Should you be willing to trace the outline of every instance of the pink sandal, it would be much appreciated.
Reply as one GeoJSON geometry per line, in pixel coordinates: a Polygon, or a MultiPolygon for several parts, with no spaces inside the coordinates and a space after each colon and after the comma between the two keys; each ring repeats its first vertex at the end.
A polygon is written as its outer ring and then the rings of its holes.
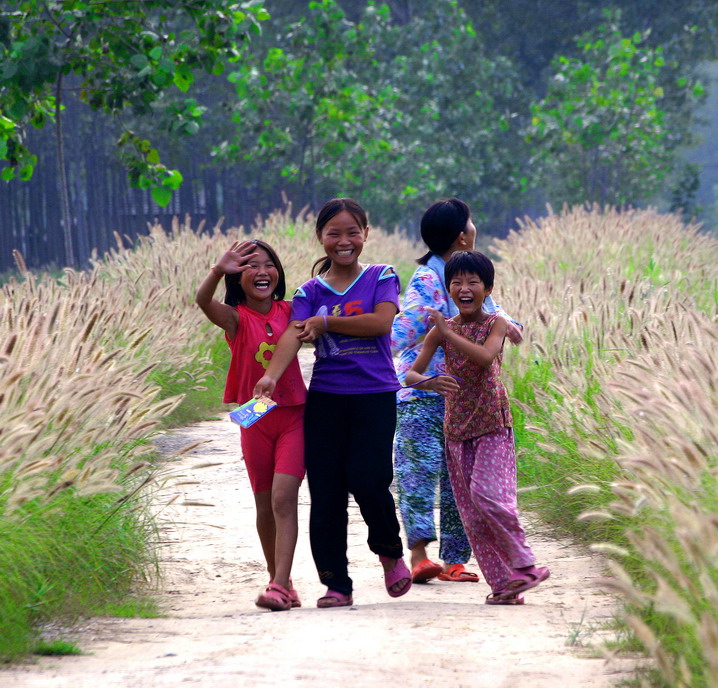
{"type": "Polygon", "coordinates": [[[291,608],[297,608],[301,607],[301,602],[300,598],[296,589],[292,587],[288,590],[290,601],[291,608]]]}
{"type": "Polygon", "coordinates": [[[498,592],[497,595],[504,599],[508,599],[533,588],[537,586],[542,582],[550,577],[550,570],[546,567],[535,567],[522,571],[515,569],[502,591],[498,592]]]}
{"type": "Polygon", "coordinates": [[[485,604],[490,605],[521,605],[525,604],[525,600],[522,594],[515,594],[509,597],[504,597],[504,591],[499,592],[495,592],[488,595],[485,601],[485,604]]]}
{"type": "Polygon", "coordinates": [[[290,593],[287,589],[280,585],[275,583],[270,583],[262,594],[261,593],[255,602],[256,606],[274,611],[283,611],[291,609],[292,601],[290,593]]]}
{"type": "Polygon", "coordinates": [[[387,562],[394,561],[395,565],[392,569],[384,571],[385,586],[388,593],[391,597],[399,597],[407,593],[411,587],[412,583],[412,576],[403,559],[394,559],[389,557],[381,556],[379,558],[382,563],[387,562]],[[404,587],[397,591],[392,590],[392,586],[403,581],[407,581],[404,587]]]}
{"type": "Polygon", "coordinates": [[[349,606],[353,606],[353,598],[351,594],[347,595],[340,592],[328,589],[325,595],[317,600],[317,608],[332,608],[349,606]]]}

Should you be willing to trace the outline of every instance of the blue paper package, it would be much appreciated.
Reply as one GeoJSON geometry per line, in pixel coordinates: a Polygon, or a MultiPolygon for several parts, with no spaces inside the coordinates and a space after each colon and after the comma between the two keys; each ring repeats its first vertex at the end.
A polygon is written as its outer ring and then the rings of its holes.
{"type": "Polygon", "coordinates": [[[268,397],[253,398],[236,409],[229,413],[230,419],[235,423],[245,428],[249,427],[259,420],[267,413],[276,407],[277,403],[268,397]]]}

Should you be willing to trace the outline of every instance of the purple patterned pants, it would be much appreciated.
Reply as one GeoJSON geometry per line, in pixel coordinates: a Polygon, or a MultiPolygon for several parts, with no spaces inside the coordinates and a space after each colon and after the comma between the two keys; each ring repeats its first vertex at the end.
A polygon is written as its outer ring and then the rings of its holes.
{"type": "Polygon", "coordinates": [[[516,493],[516,461],[512,428],[505,428],[466,441],[452,441],[447,439],[447,465],[454,495],[467,537],[486,581],[494,592],[501,590],[506,583],[513,569],[533,565],[535,561],[534,554],[525,541],[525,533],[518,519],[516,493]]]}

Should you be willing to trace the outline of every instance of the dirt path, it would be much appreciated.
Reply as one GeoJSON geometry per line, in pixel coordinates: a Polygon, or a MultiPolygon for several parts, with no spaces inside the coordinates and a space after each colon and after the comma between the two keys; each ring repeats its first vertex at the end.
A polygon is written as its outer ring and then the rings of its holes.
{"type": "Polygon", "coordinates": [[[314,602],[325,590],[317,581],[306,534],[309,498],[305,483],[300,493],[300,535],[293,579],[304,603],[303,608],[278,614],[259,610],[252,603],[267,579],[254,526],[253,499],[238,450],[238,429],[227,420],[205,422],[169,433],[158,441],[166,454],[197,441],[206,442],[173,465],[188,479],[199,481],[173,490],[183,498],[212,505],[164,509],[161,530],[165,619],[95,619],[79,627],[72,637],[86,655],[46,659],[0,672],[0,685],[33,688],[150,688],[182,685],[215,688],[334,685],[360,688],[386,685],[393,681],[406,688],[443,684],[457,688],[606,688],[627,677],[628,663],[601,659],[593,649],[607,633],[601,629],[613,614],[612,599],[594,587],[601,570],[601,561],[566,542],[554,540],[535,520],[525,519],[531,543],[541,563],[550,565],[553,577],[528,597],[525,607],[492,607],[482,604],[488,589],[484,584],[437,582],[415,586],[404,598],[392,599],[385,594],[380,564],[365,545],[366,532],[355,504],[351,503],[349,551],[351,573],[355,583],[355,607],[318,611],[314,602]],[[217,465],[194,470],[193,466],[209,462],[217,465]]]}

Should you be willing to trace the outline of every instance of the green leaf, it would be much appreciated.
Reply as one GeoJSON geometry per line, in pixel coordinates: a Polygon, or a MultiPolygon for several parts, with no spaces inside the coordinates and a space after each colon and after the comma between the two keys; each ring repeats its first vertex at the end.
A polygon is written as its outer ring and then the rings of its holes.
{"type": "Polygon", "coordinates": [[[19,170],[18,175],[22,181],[28,181],[32,178],[34,171],[34,165],[30,164],[27,164],[22,166],[19,170]]]}
{"type": "Polygon", "coordinates": [[[183,177],[181,173],[177,170],[168,170],[167,172],[168,176],[165,177],[162,182],[162,185],[170,189],[178,189],[181,185],[183,181],[183,177]]]}
{"type": "Polygon", "coordinates": [[[156,186],[152,188],[151,193],[153,199],[156,204],[161,207],[166,207],[171,200],[172,196],[172,190],[164,186],[156,186]]]}
{"type": "Polygon", "coordinates": [[[139,53],[132,56],[129,61],[131,65],[139,71],[148,65],[148,59],[146,55],[139,53]]]}
{"type": "Polygon", "coordinates": [[[191,70],[187,67],[183,66],[176,67],[173,77],[173,83],[182,91],[186,93],[194,81],[194,76],[191,70]]]}
{"type": "Polygon", "coordinates": [[[146,155],[146,161],[151,164],[155,164],[159,163],[160,159],[157,149],[151,148],[146,155]]]}
{"type": "Polygon", "coordinates": [[[15,176],[15,169],[11,167],[5,167],[0,174],[0,178],[5,181],[12,180],[15,176]]]}

